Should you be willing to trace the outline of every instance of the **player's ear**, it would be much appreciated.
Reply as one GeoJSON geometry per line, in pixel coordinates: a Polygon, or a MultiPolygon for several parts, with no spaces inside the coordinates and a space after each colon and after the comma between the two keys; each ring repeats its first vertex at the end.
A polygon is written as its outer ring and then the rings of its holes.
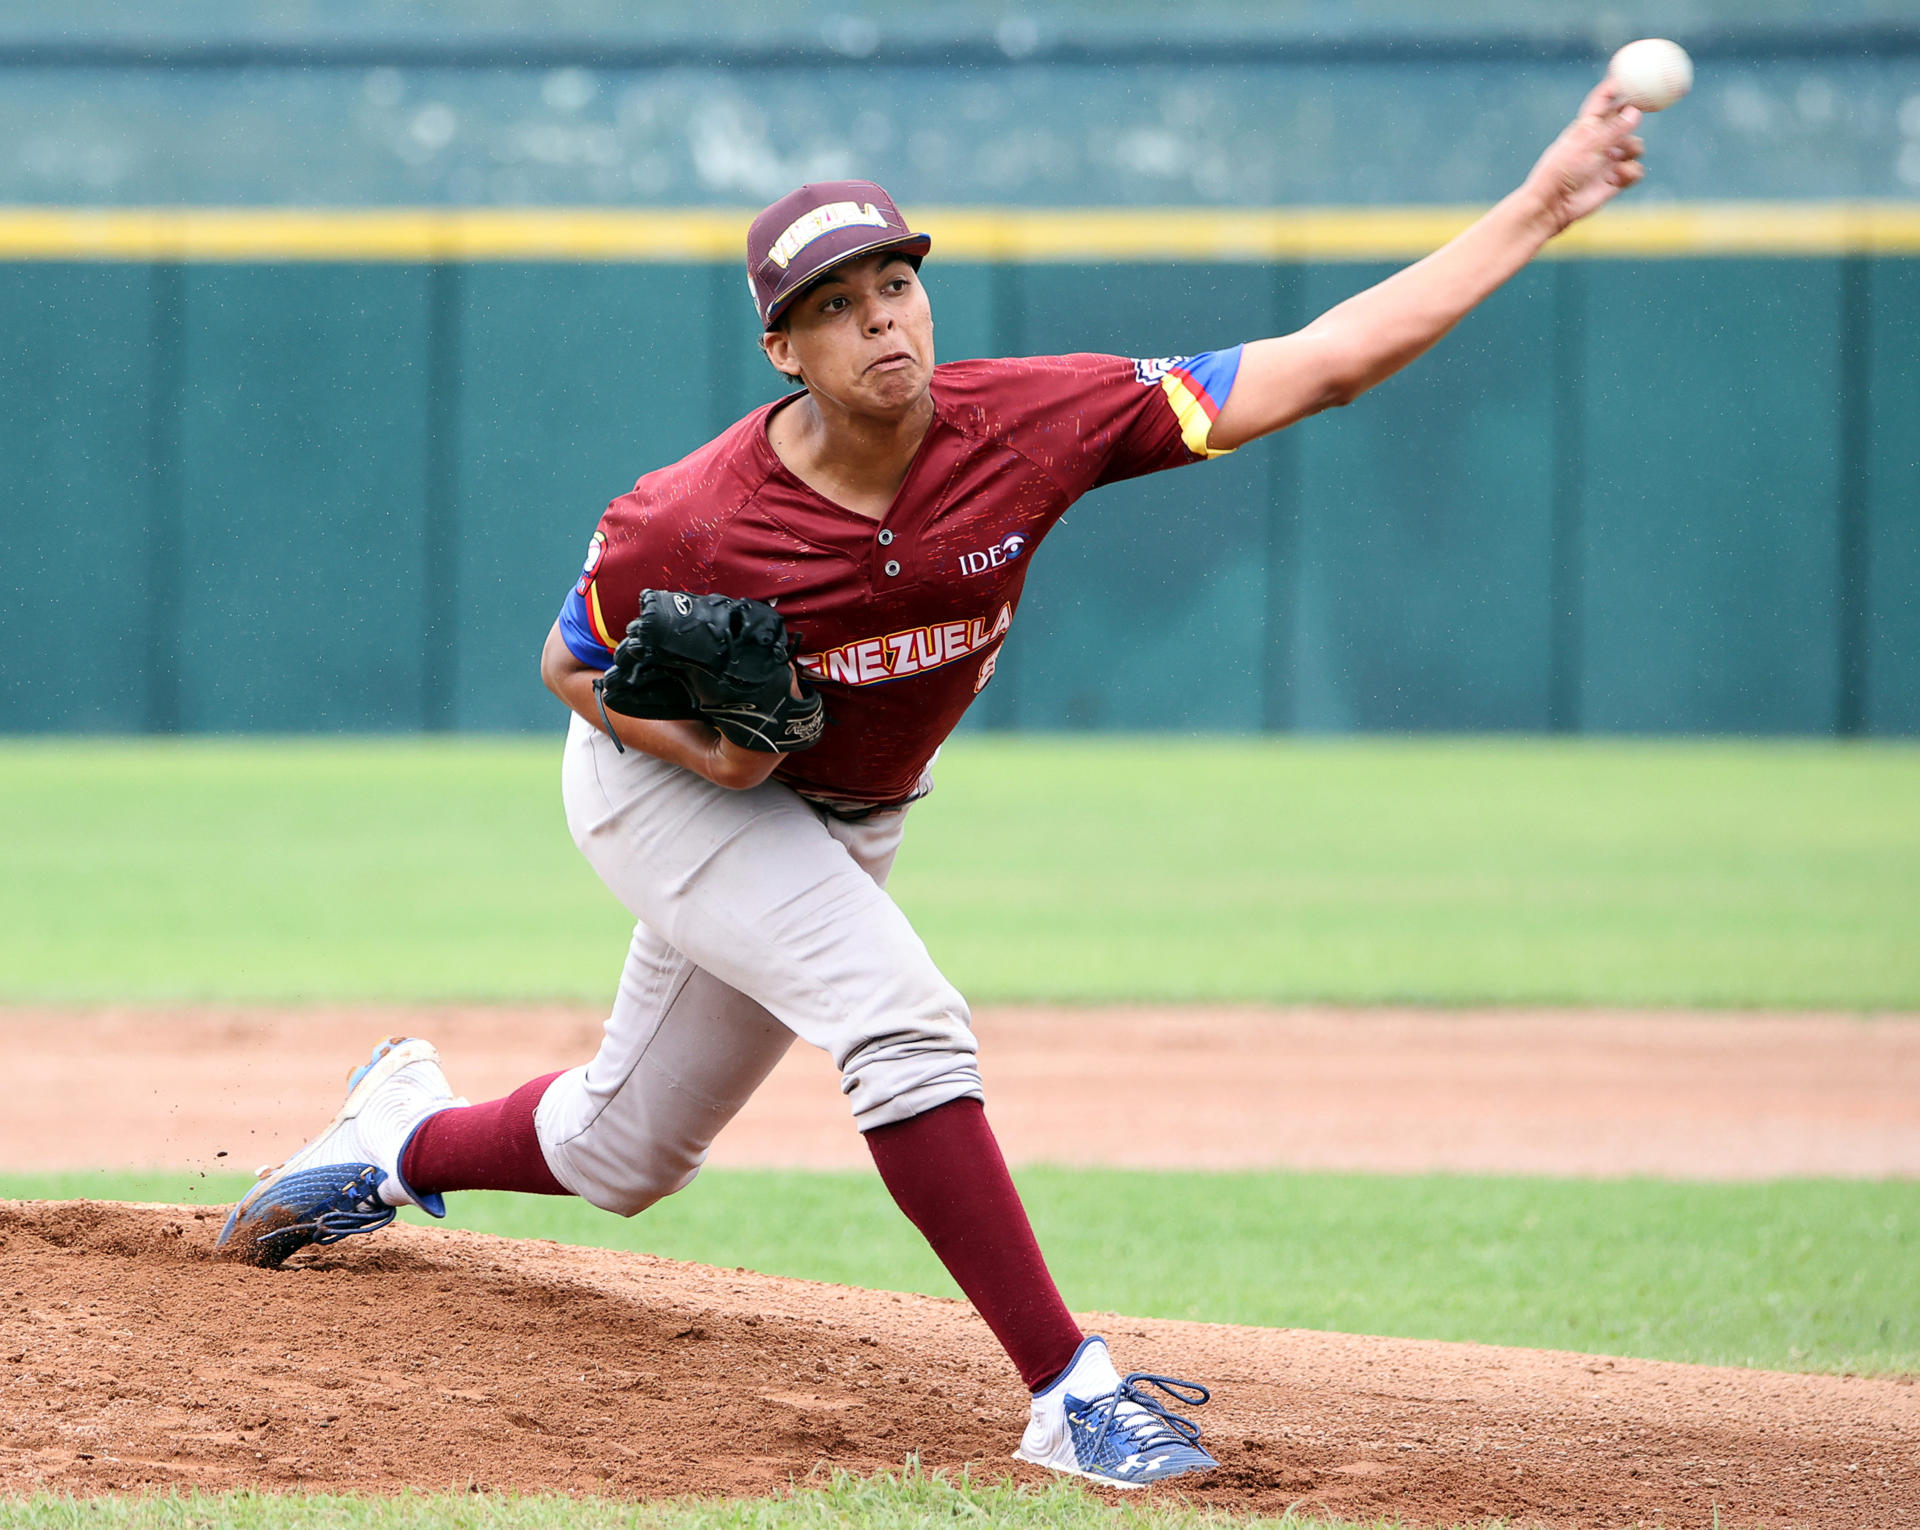
{"type": "Polygon", "coordinates": [[[789,382],[796,385],[805,385],[799,365],[794,355],[789,337],[783,322],[778,328],[763,333],[761,340],[763,351],[772,366],[789,382]]]}

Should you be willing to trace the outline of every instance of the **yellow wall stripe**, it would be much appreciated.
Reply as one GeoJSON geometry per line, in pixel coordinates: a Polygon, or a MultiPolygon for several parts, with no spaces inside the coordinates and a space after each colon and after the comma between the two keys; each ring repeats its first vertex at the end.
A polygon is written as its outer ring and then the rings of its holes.
{"type": "MultiPolygon", "coordinates": [[[[193,261],[501,261],[656,262],[738,260],[751,209],[553,209],[0,208],[0,260],[193,261]]],[[[1203,209],[1187,208],[1063,209],[923,208],[909,218],[934,236],[941,257],[968,260],[1358,261],[1414,258],[1436,247],[1471,221],[1480,208],[1420,206],[1371,208],[1203,209]]],[[[1788,256],[1920,253],[1920,202],[1649,202],[1612,207],[1557,240],[1549,253],[1583,257],[1788,256]]]]}

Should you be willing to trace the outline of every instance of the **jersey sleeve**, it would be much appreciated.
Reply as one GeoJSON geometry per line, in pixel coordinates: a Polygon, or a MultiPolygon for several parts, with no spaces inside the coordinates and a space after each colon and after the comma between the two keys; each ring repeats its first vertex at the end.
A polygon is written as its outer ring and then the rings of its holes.
{"type": "Polygon", "coordinates": [[[591,538],[581,572],[564,600],[558,619],[562,636],[573,657],[591,667],[604,670],[639,609],[640,595],[648,588],[706,590],[710,571],[710,552],[706,538],[674,502],[664,502],[648,479],[642,479],[633,491],[611,502],[591,538]]]}
{"type": "Polygon", "coordinates": [[[559,619],[563,639],[574,657],[590,667],[604,670],[610,662],[620,636],[609,629],[597,581],[599,570],[605,558],[608,540],[604,530],[596,530],[590,542],[582,572],[563,603],[559,619]]]}
{"type": "Polygon", "coordinates": [[[1196,461],[1227,454],[1232,448],[1216,449],[1210,445],[1211,429],[1231,393],[1240,364],[1242,347],[1236,346],[1228,350],[1199,353],[1190,357],[1164,358],[1135,362],[1136,370],[1145,377],[1157,376],[1159,388],[1179,425],[1182,441],[1196,461]]]}
{"type": "Polygon", "coordinates": [[[994,383],[1008,401],[1010,436],[1073,497],[1100,485],[1224,455],[1210,441],[1212,426],[1232,390],[1242,352],[1239,347],[1189,356],[1137,359],[1092,353],[1001,362],[994,383]]]}

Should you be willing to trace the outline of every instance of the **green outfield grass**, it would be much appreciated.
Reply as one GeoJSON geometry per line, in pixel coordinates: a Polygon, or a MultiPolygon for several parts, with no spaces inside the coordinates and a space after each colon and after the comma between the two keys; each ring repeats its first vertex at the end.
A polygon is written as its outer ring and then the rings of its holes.
{"type": "MultiPolygon", "coordinates": [[[[1920,1311],[1912,1276],[1920,1249],[1920,1182],[1790,1181],[1745,1185],[1479,1177],[1030,1169],[1017,1178],[1061,1286],[1075,1307],[1148,1316],[1555,1348],[1648,1358],[1827,1372],[1920,1373],[1920,1311]]],[[[959,1295],[873,1175],[716,1170],[637,1219],[622,1221],[577,1201],[474,1193],[452,1199],[449,1225],[515,1237],[547,1238],[875,1288],[959,1295]]],[[[93,1172],[59,1176],[0,1176],[0,1197],[181,1201],[223,1206],[246,1187],[245,1177],[93,1172]]]]}
{"type": "Polygon", "coordinates": [[[75,1499],[48,1495],[0,1502],[0,1526],[29,1530],[285,1530],[614,1530],[834,1530],[929,1530],[966,1523],[1024,1530],[1379,1530],[1393,1530],[1388,1521],[1357,1522],[1300,1516],[1236,1518],[1177,1506],[1109,1504],[1071,1482],[1039,1490],[920,1471],[911,1466],[863,1480],[838,1471],[816,1483],[803,1480],[790,1495],[753,1500],[634,1503],[600,1499],[482,1493],[364,1497],[249,1493],[75,1499]]]}
{"type": "MultiPolygon", "coordinates": [[[[1914,746],[1590,741],[974,738],[943,755],[940,790],[917,809],[894,889],[949,972],[975,1000],[1302,1000],[1754,1006],[1920,1009],[1920,749],[1914,746]]],[[[0,747],[0,1001],[605,999],[624,951],[626,919],[570,846],[560,813],[555,741],[15,741],[0,747]]]]}

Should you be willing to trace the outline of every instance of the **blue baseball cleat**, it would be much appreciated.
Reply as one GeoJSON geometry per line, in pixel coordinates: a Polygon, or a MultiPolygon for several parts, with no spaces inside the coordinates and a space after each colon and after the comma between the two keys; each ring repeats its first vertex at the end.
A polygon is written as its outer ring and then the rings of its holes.
{"type": "Polygon", "coordinates": [[[1115,1370],[1103,1339],[1095,1334],[1084,1339],[1067,1371],[1032,1398],[1030,1420],[1015,1458],[1123,1488],[1139,1488],[1181,1474],[1213,1468],[1219,1463],[1199,1446],[1201,1428],[1143,1389],[1149,1386],[1190,1407],[1206,1403],[1210,1394],[1204,1386],[1138,1371],[1123,1378],[1115,1370]]]}
{"type": "Polygon", "coordinates": [[[437,1111],[468,1103],[452,1095],[433,1045],[423,1040],[395,1037],[379,1044],[368,1061],[350,1074],[348,1096],[330,1126],[281,1165],[260,1170],[259,1181],[232,1210],[216,1243],[216,1251],[251,1264],[275,1268],[304,1247],[331,1244],[353,1234],[374,1231],[393,1222],[397,1206],[417,1205],[437,1217],[446,1215],[442,1196],[413,1192],[401,1179],[397,1162],[414,1129],[437,1111]]]}

